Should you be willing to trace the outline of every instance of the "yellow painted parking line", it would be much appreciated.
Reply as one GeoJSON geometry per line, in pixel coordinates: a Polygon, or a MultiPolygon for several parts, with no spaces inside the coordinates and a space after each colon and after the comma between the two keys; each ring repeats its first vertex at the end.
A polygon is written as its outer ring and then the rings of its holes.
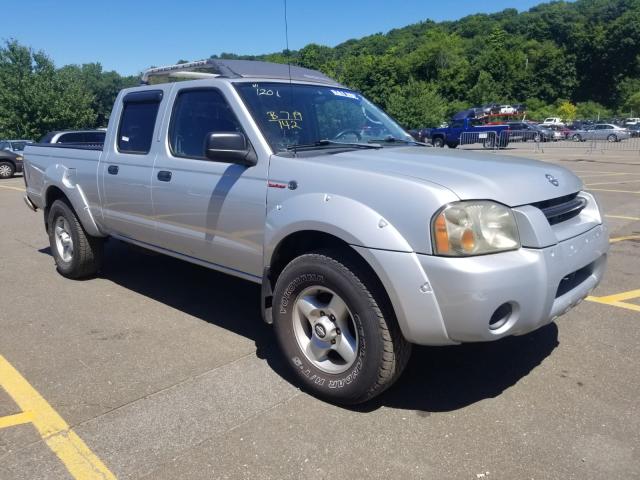
{"type": "MultiPolygon", "coordinates": [[[[46,444],[57,456],[65,466],[73,478],[77,480],[115,480],[115,477],[102,462],[86,445],[62,418],[10,363],[0,354],[0,384],[23,412],[22,415],[31,415],[30,420],[46,444]]],[[[12,420],[26,420],[18,414],[3,418],[8,425],[12,420]]]]}
{"type": "Polygon", "coordinates": [[[24,192],[25,190],[26,192],[25,188],[9,186],[5,185],[0,185],[0,188],[24,192]]]}
{"type": "Polygon", "coordinates": [[[597,174],[599,173],[588,172],[591,174],[582,175],[578,175],[581,177],[579,178],[598,177],[598,178],[605,177],[621,176],[628,175],[640,175],[640,173],[616,172],[618,173],[609,172],[611,173],[603,173],[597,174]]]}
{"type": "Polygon", "coordinates": [[[34,418],[32,412],[22,412],[17,414],[1,417],[0,418],[0,429],[32,422],[34,418]]]}
{"type": "Polygon", "coordinates": [[[621,193],[640,194],[640,191],[617,190],[613,189],[603,189],[593,188],[589,188],[589,190],[593,191],[612,192],[621,193]]]}
{"type": "Polygon", "coordinates": [[[610,243],[616,243],[622,241],[631,240],[640,239],[640,235],[629,235],[631,236],[626,236],[610,238],[610,243]]]}
{"type": "Polygon", "coordinates": [[[596,174],[626,174],[623,172],[601,171],[592,170],[571,170],[575,173],[596,174]]]}
{"type": "Polygon", "coordinates": [[[640,289],[639,289],[602,297],[588,296],[585,300],[592,302],[619,307],[638,312],[640,312],[640,306],[623,301],[636,298],[640,298],[640,289]]]}
{"type": "Polygon", "coordinates": [[[603,185],[625,185],[631,183],[640,183],[640,179],[624,179],[626,180],[622,180],[613,182],[606,182],[588,183],[584,185],[588,187],[603,185]]]}
{"type": "Polygon", "coordinates": [[[617,215],[606,215],[604,216],[608,218],[619,219],[636,221],[640,221],[640,217],[636,217],[617,215]]]}

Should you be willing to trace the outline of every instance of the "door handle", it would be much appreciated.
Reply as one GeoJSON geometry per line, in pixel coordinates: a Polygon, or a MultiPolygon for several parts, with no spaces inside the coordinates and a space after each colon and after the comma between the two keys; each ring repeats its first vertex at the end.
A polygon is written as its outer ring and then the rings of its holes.
{"type": "Polygon", "coordinates": [[[168,182],[171,180],[172,176],[172,172],[170,171],[159,171],[157,175],[157,177],[159,181],[168,182]]]}
{"type": "Polygon", "coordinates": [[[109,165],[107,171],[108,169],[108,173],[112,175],[117,175],[119,171],[119,166],[115,165],[109,165]]]}

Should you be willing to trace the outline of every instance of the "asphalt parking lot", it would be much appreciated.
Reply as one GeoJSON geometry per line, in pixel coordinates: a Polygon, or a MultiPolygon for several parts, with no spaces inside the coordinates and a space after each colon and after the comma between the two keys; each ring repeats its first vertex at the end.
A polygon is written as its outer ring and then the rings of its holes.
{"type": "Polygon", "coordinates": [[[640,160],[639,152],[586,153],[579,148],[548,148],[540,154],[524,144],[495,154],[524,155],[565,166],[577,173],[598,197],[611,230],[611,250],[607,275],[592,297],[554,323],[531,334],[490,343],[441,348],[416,348],[401,381],[380,397],[358,408],[340,408],[314,399],[291,385],[269,327],[260,322],[258,286],[176,260],[134,249],[114,240],[108,243],[104,268],[97,279],[69,281],[55,272],[40,214],[31,213],[23,204],[23,178],[0,181],[0,283],[3,292],[0,313],[0,479],[139,478],[151,479],[284,478],[591,479],[628,479],[640,477],[640,160]]]}

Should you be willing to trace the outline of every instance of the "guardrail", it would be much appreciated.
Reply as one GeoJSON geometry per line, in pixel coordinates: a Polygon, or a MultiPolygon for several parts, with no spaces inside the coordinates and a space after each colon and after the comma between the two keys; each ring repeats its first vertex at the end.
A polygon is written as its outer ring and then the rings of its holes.
{"type": "Polygon", "coordinates": [[[632,137],[625,133],[620,134],[605,132],[605,134],[584,132],[579,132],[569,133],[566,137],[557,133],[552,136],[544,133],[531,130],[503,130],[499,136],[499,146],[505,146],[523,143],[530,142],[534,151],[546,152],[544,150],[552,150],[566,148],[570,148],[574,149],[582,147],[586,153],[613,151],[621,151],[638,152],[640,155],[640,136],[632,137]]]}
{"type": "Polygon", "coordinates": [[[481,148],[488,149],[493,149],[497,147],[498,143],[498,136],[496,131],[485,131],[481,132],[461,132],[459,146],[463,147],[471,145],[474,146],[481,145],[481,148]]]}

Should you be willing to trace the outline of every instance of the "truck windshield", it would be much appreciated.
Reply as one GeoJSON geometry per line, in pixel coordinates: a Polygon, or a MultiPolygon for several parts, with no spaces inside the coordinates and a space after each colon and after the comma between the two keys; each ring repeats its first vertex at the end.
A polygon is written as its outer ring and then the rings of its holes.
{"type": "Polygon", "coordinates": [[[237,83],[236,88],[274,151],[281,152],[294,149],[299,146],[317,145],[325,150],[327,146],[339,148],[349,148],[349,144],[357,149],[359,144],[379,142],[385,145],[400,145],[414,142],[411,136],[386,114],[358,93],[343,88],[281,83],[237,83]]]}

